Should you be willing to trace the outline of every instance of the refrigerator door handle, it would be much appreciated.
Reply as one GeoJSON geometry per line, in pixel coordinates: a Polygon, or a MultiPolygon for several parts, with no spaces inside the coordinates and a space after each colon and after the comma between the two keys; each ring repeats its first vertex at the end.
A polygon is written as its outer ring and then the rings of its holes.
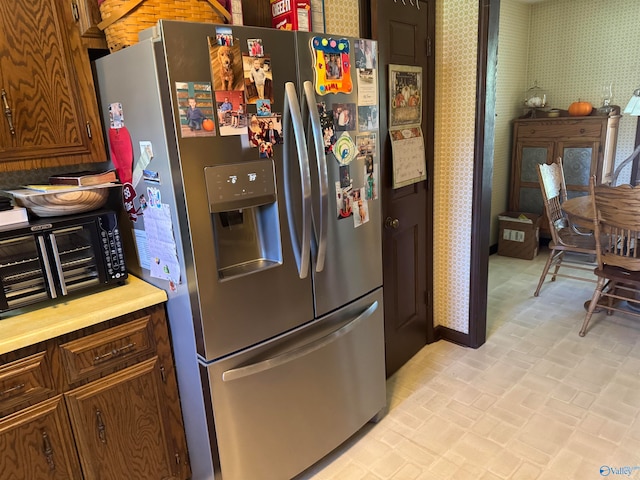
{"type": "Polygon", "coordinates": [[[366,319],[374,313],[378,307],[378,301],[375,301],[356,317],[325,336],[295,349],[277,356],[252,364],[241,367],[228,370],[222,373],[222,381],[231,381],[243,378],[268,370],[272,369],[300,358],[320,349],[342,337],[350,332],[366,319]]]}
{"type": "Polygon", "coordinates": [[[313,137],[316,155],[319,184],[319,212],[318,219],[314,218],[314,227],[318,236],[316,240],[318,244],[318,248],[316,258],[316,272],[321,272],[324,268],[326,254],[327,244],[328,208],[328,183],[327,162],[325,153],[323,136],[319,113],[316,104],[316,98],[312,81],[305,81],[303,85],[304,90],[304,94],[309,111],[311,124],[311,133],[313,137]],[[319,225],[316,225],[316,220],[319,225]]]}
{"type": "Polygon", "coordinates": [[[285,96],[283,112],[283,133],[285,137],[283,156],[285,184],[284,190],[289,231],[300,279],[307,278],[310,260],[311,230],[311,185],[308,155],[301,112],[295,87],[292,82],[286,82],[285,87],[285,96]],[[292,160],[291,143],[287,138],[292,128],[295,139],[301,183],[302,209],[302,237],[299,241],[296,230],[290,181],[290,164],[292,160]]]}

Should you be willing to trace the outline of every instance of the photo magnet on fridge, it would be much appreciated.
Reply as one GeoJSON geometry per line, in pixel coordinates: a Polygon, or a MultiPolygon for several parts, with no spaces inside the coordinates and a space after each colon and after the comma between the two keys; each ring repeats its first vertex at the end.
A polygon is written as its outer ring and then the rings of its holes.
{"type": "Polygon", "coordinates": [[[336,198],[337,218],[340,219],[348,218],[353,214],[351,194],[352,188],[351,184],[347,187],[342,187],[340,181],[335,182],[336,194],[336,198]]]}
{"type": "Polygon", "coordinates": [[[368,201],[365,198],[364,192],[365,188],[363,188],[353,191],[353,196],[354,226],[356,228],[369,221],[368,201]]]}
{"type": "Polygon", "coordinates": [[[264,57],[264,52],[262,39],[248,39],[247,41],[249,53],[249,56],[254,57],[264,57]]]}
{"type": "Polygon", "coordinates": [[[211,93],[211,84],[207,82],[176,82],[175,86],[180,118],[181,136],[184,138],[189,137],[216,136],[214,116],[214,105],[211,93]]]}
{"type": "Polygon", "coordinates": [[[242,91],[216,91],[215,96],[220,136],[242,135],[247,133],[247,122],[246,107],[244,103],[244,95],[242,91]]]}
{"type": "Polygon", "coordinates": [[[124,117],[123,113],[122,104],[118,102],[109,104],[109,114],[110,128],[115,129],[122,128],[124,125],[124,117]]]}
{"type": "Polygon", "coordinates": [[[333,105],[334,118],[336,123],[336,131],[348,131],[356,129],[356,107],[355,103],[340,103],[333,105]]]}
{"type": "Polygon", "coordinates": [[[339,167],[340,179],[340,186],[344,188],[350,186],[351,184],[351,180],[349,170],[349,166],[347,165],[343,165],[339,167]]]}
{"type": "Polygon", "coordinates": [[[358,106],[358,125],[360,131],[369,131],[378,129],[378,115],[377,106],[358,106]]]}
{"type": "Polygon", "coordinates": [[[232,31],[230,27],[216,27],[216,42],[221,46],[233,46],[234,42],[233,41],[232,31]]]}
{"type": "Polygon", "coordinates": [[[243,54],[243,77],[245,94],[247,103],[252,104],[256,104],[258,100],[268,99],[273,106],[273,74],[271,68],[271,58],[267,55],[260,57],[252,57],[247,54],[243,54]]]}
{"type": "Polygon", "coordinates": [[[258,99],[256,102],[256,110],[257,114],[259,117],[270,116],[271,114],[271,104],[270,100],[266,99],[258,99]]]}
{"type": "Polygon", "coordinates": [[[213,37],[208,37],[210,66],[213,79],[213,90],[218,91],[243,90],[244,86],[243,81],[242,68],[242,56],[239,45],[221,45],[217,39],[213,37]]]}
{"type": "Polygon", "coordinates": [[[260,147],[263,142],[269,142],[273,146],[283,143],[281,114],[275,114],[268,117],[259,117],[253,113],[250,118],[248,131],[249,139],[249,143],[251,147],[260,147]]]}
{"type": "Polygon", "coordinates": [[[323,136],[325,150],[325,154],[327,155],[333,152],[333,148],[337,140],[337,137],[335,133],[334,119],[333,110],[327,109],[325,101],[317,104],[323,136]]]}
{"type": "Polygon", "coordinates": [[[331,93],[351,93],[353,87],[353,83],[351,75],[351,66],[349,54],[350,47],[349,40],[343,38],[338,40],[333,38],[316,36],[310,40],[310,47],[314,57],[315,86],[316,92],[320,95],[325,95],[331,93]]]}

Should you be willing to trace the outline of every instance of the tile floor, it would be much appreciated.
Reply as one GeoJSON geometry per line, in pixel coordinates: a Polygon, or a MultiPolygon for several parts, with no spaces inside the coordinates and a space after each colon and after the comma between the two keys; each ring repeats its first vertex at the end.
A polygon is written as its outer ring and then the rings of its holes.
{"type": "Polygon", "coordinates": [[[369,424],[337,450],[300,476],[298,480],[383,480],[496,480],[501,479],[530,480],[582,480],[609,478],[640,479],[640,320],[618,314],[607,318],[604,313],[594,314],[587,336],[580,338],[578,332],[584,317],[583,302],[591,296],[595,284],[567,279],[545,284],[538,299],[532,296],[548,252],[544,251],[532,262],[493,255],[490,259],[487,343],[478,349],[470,349],[443,341],[428,345],[387,381],[389,413],[377,424],[369,424]],[[606,471],[606,467],[630,469],[606,471]]]}

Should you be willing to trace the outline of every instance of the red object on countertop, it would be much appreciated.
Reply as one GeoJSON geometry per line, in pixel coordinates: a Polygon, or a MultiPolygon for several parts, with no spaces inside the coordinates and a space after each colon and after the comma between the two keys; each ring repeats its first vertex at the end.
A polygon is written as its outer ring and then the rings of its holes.
{"type": "Polygon", "coordinates": [[[109,128],[109,139],[111,155],[111,160],[115,167],[120,181],[123,184],[132,182],[133,162],[133,147],[131,137],[126,127],[119,128],[109,128]]]}

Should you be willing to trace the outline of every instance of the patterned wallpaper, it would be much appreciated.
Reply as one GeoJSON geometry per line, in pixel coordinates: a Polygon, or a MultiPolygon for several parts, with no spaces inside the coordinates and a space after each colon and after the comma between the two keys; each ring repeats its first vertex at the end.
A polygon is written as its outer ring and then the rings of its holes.
{"type": "MultiPolygon", "coordinates": [[[[640,32],[640,8],[637,0],[557,0],[531,5],[531,38],[529,46],[529,63],[527,73],[527,85],[536,81],[547,90],[550,105],[564,109],[578,99],[591,102],[596,107],[601,105],[601,89],[604,84],[613,83],[613,103],[625,107],[635,89],[640,87],[640,32]]],[[[633,150],[637,118],[623,116],[620,121],[619,140],[616,161],[623,161],[633,150]]]]}
{"type": "MultiPolygon", "coordinates": [[[[511,152],[511,120],[523,113],[521,104],[525,90],[536,82],[546,90],[550,106],[565,109],[574,101],[579,99],[591,102],[596,107],[601,105],[601,89],[604,84],[613,83],[613,103],[624,108],[634,89],[640,87],[640,35],[637,30],[640,23],[640,11],[637,0],[548,0],[530,5],[516,0],[501,0],[497,89],[497,104],[498,114],[496,126],[492,207],[492,244],[497,244],[498,230],[497,215],[507,209],[511,152]]],[[[620,122],[616,163],[620,163],[633,151],[637,119],[624,114],[620,122]]],[[[630,172],[630,167],[621,173],[620,181],[628,181],[630,172]]]]}
{"type": "Polygon", "coordinates": [[[494,145],[494,162],[492,200],[492,219],[490,245],[498,244],[498,215],[507,210],[509,193],[510,175],[512,126],[511,120],[523,114],[523,110],[520,102],[527,83],[527,47],[529,39],[530,7],[526,4],[513,0],[502,0],[500,5],[497,77],[496,118],[494,145]]]}
{"type": "Polygon", "coordinates": [[[471,227],[474,136],[474,111],[476,76],[478,2],[467,0],[446,0],[436,2],[436,72],[435,97],[434,236],[434,323],[465,333],[469,331],[470,233],[471,227]]]}
{"type": "Polygon", "coordinates": [[[357,37],[359,36],[359,13],[358,0],[324,0],[324,6],[326,26],[326,33],[357,37]]]}

